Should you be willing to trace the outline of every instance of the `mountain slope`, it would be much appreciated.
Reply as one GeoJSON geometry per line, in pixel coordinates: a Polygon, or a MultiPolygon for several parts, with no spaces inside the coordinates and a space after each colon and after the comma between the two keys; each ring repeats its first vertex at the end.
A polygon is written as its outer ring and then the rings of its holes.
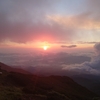
{"type": "Polygon", "coordinates": [[[72,76],[72,79],[79,84],[87,88],[97,94],[100,95],[100,76],[90,75],[79,75],[81,76],[75,75],[77,76],[72,76]]]}
{"type": "Polygon", "coordinates": [[[5,70],[9,72],[17,72],[25,74],[29,74],[29,72],[19,68],[13,68],[7,65],[0,62],[0,66],[2,70],[5,70]]]}
{"type": "MultiPolygon", "coordinates": [[[[96,96],[96,95],[85,88],[81,86],[76,83],[71,79],[67,77],[56,76],[42,77],[37,76],[33,75],[26,75],[18,73],[13,73],[3,72],[3,75],[0,76],[0,88],[2,91],[0,93],[0,97],[2,93],[3,95],[4,94],[6,98],[6,97],[9,98],[9,96],[8,94],[13,94],[11,95],[17,98],[21,97],[20,98],[20,100],[23,100],[24,96],[28,96],[24,100],[30,99],[28,98],[32,98],[30,100],[34,99],[35,97],[39,99],[35,99],[37,100],[90,100],[94,97],[96,96]],[[6,94],[3,93],[8,93],[6,94]],[[43,99],[42,98],[43,96],[43,99]]],[[[8,100],[16,100],[11,98],[8,100]]],[[[4,99],[0,99],[1,100],[6,100],[4,99]]]]}
{"type": "MultiPolygon", "coordinates": [[[[6,65],[7,71],[6,70],[2,70],[3,74],[1,75],[0,76],[0,100],[93,100],[91,99],[97,96],[97,95],[85,88],[75,82],[70,78],[66,76],[39,76],[27,74],[24,74],[16,72],[8,72],[8,69],[6,65]]],[[[3,64],[2,65],[3,67],[3,64]]]]}

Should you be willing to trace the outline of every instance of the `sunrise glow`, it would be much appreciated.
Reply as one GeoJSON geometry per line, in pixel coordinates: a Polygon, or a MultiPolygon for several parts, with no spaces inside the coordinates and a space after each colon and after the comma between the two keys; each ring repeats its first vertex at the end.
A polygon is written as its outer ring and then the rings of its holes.
{"type": "Polygon", "coordinates": [[[48,46],[43,46],[43,49],[46,50],[48,49],[48,46]]]}

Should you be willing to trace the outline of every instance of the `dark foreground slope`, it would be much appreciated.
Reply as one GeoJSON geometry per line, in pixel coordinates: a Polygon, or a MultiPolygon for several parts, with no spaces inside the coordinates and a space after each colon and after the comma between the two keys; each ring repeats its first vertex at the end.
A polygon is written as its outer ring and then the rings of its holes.
{"type": "Polygon", "coordinates": [[[4,73],[1,75],[0,76],[0,100],[99,100],[97,99],[93,99],[93,98],[98,96],[96,95],[87,89],[79,85],[70,78],[66,76],[48,76],[48,77],[25,74],[23,74],[16,72],[9,72],[5,70],[0,70],[4,73]]]}
{"type": "Polygon", "coordinates": [[[76,75],[72,76],[72,79],[79,84],[87,88],[100,96],[100,76],[92,75],[85,75],[81,74],[83,75],[78,75],[74,76],[76,75]]]}

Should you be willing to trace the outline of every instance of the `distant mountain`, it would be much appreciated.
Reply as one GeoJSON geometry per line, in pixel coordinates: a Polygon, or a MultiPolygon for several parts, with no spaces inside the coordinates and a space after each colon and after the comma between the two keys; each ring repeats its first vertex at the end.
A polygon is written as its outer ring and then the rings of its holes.
{"type": "Polygon", "coordinates": [[[5,70],[9,72],[16,72],[25,74],[29,74],[29,72],[19,68],[13,68],[7,65],[0,62],[0,66],[2,70],[5,70]]]}
{"type": "Polygon", "coordinates": [[[66,76],[39,76],[27,74],[24,74],[16,72],[7,72],[6,70],[6,66],[7,68],[9,67],[1,63],[1,66],[5,66],[5,70],[2,70],[3,74],[1,75],[0,76],[0,100],[94,100],[93,98],[98,96],[96,94],[90,91],[84,87],[83,87],[75,82],[70,78],[66,76]]]}
{"type": "Polygon", "coordinates": [[[85,75],[87,74],[83,75],[84,74],[80,75],[82,74],[78,75],[75,75],[71,77],[74,81],[83,86],[87,88],[97,94],[100,95],[100,76],[94,75],[85,75]]]}

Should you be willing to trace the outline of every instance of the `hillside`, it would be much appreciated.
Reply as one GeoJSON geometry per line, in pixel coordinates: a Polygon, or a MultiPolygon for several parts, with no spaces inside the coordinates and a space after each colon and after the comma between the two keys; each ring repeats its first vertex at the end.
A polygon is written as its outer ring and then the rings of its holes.
{"type": "Polygon", "coordinates": [[[29,72],[19,68],[13,68],[7,65],[0,62],[0,66],[2,70],[5,70],[9,72],[16,72],[25,74],[29,74],[29,72]]]}
{"type": "Polygon", "coordinates": [[[6,70],[2,70],[3,74],[1,75],[0,76],[0,100],[91,100],[95,97],[98,96],[87,89],[79,85],[70,78],[66,76],[48,76],[48,77],[25,74],[14,72],[7,72],[6,70]]]}
{"type": "Polygon", "coordinates": [[[79,84],[87,88],[97,94],[100,95],[100,76],[92,75],[79,75],[81,76],[75,75],[77,76],[72,76],[72,79],[79,84]]]}

